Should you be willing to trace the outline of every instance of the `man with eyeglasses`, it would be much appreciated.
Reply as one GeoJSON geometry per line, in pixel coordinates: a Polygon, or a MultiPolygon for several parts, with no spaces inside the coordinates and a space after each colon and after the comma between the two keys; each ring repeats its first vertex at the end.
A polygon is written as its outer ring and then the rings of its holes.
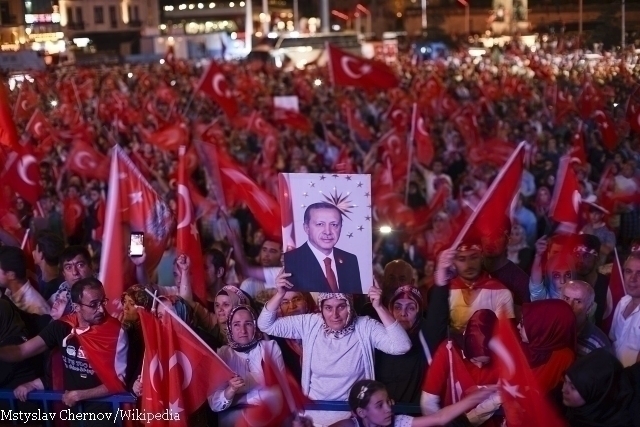
{"type": "MultiPolygon", "coordinates": [[[[64,281],[59,287],[57,291],[49,298],[49,305],[53,306],[60,294],[69,292],[72,286],[81,279],[94,277],[94,272],[91,265],[91,257],[87,249],[82,246],[77,245],[71,246],[64,249],[60,256],[60,268],[64,281]]],[[[69,306],[72,301],[68,301],[69,306]]]]}
{"type": "MultiPolygon", "coordinates": [[[[71,288],[71,298],[73,305],[73,313],[51,323],[35,337],[22,344],[0,347],[0,362],[16,362],[24,360],[56,347],[60,349],[63,365],[63,382],[65,391],[61,401],[71,409],[71,413],[67,413],[67,419],[73,420],[78,412],[78,403],[83,402],[82,413],[104,413],[112,411],[110,404],[84,401],[103,398],[108,395],[125,391],[125,377],[128,343],[127,337],[119,321],[108,314],[105,307],[107,302],[103,285],[96,279],[91,277],[78,280],[71,288]]],[[[109,422],[92,421],[90,425],[113,425],[113,419],[109,422]]]]}
{"type": "Polygon", "coordinates": [[[608,307],[607,298],[609,277],[598,272],[601,245],[600,240],[596,236],[588,234],[582,234],[577,236],[573,249],[574,268],[576,273],[576,278],[589,284],[595,290],[595,299],[596,307],[593,320],[597,326],[601,326],[603,317],[608,317],[608,315],[615,307],[608,307]]]}

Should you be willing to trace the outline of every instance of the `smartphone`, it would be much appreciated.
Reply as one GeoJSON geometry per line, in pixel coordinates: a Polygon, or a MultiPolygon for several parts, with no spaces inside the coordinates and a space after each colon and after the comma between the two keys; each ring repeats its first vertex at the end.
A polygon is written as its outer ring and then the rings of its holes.
{"type": "Polygon", "coordinates": [[[144,233],[140,232],[132,232],[130,238],[129,252],[130,256],[135,257],[141,257],[144,253],[144,233]]]}

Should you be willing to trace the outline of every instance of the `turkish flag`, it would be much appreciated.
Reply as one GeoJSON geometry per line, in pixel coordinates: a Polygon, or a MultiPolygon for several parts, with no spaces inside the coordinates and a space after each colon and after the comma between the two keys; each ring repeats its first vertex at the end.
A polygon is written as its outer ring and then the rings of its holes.
{"type": "Polygon", "coordinates": [[[349,102],[342,103],[343,112],[346,117],[348,126],[352,132],[356,134],[359,138],[369,142],[373,137],[373,135],[371,131],[362,121],[356,114],[356,112],[349,102]]]}
{"type": "Polygon", "coordinates": [[[170,209],[162,197],[158,195],[122,149],[116,145],[111,151],[111,165],[109,178],[100,266],[100,280],[104,286],[113,311],[119,311],[121,293],[134,283],[133,266],[128,257],[128,249],[130,232],[143,232],[146,258],[145,265],[148,272],[156,268],[166,248],[167,241],[174,229],[174,219],[170,209]]]}
{"type": "Polygon", "coordinates": [[[14,148],[15,151],[10,152],[6,159],[5,172],[0,177],[0,182],[8,183],[13,190],[15,191],[34,207],[37,203],[39,198],[43,191],[40,182],[40,173],[37,160],[28,147],[17,144],[14,148]]]}
{"type": "Polygon", "coordinates": [[[102,181],[107,181],[109,174],[109,158],[96,150],[93,146],[82,140],[76,139],[73,144],[67,160],[67,168],[72,172],[76,173],[84,178],[95,179],[102,181]]]}
{"type": "Polygon", "coordinates": [[[64,213],[63,220],[65,236],[74,236],[80,229],[85,218],[85,208],[80,199],[76,197],[72,198],[68,197],[63,200],[63,211],[64,213]]]}
{"type": "Polygon", "coordinates": [[[280,207],[277,201],[268,192],[261,188],[251,179],[245,173],[227,154],[217,147],[210,144],[202,144],[213,165],[217,165],[219,170],[219,183],[225,199],[229,206],[241,201],[245,202],[264,231],[266,235],[273,239],[279,240],[281,236],[281,228],[280,207]]]}
{"type": "Polygon", "coordinates": [[[32,91],[26,86],[23,85],[16,101],[16,104],[14,110],[14,118],[22,120],[29,118],[31,116],[38,104],[38,95],[32,91]]]}
{"type": "Polygon", "coordinates": [[[192,272],[191,279],[193,294],[202,302],[206,302],[205,270],[199,233],[197,227],[197,222],[192,201],[187,174],[186,155],[186,146],[181,146],[178,151],[179,155],[177,192],[178,196],[177,205],[177,214],[178,218],[176,242],[178,253],[185,254],[190,258],[192,272]]]}
{"type": "Polygon", "coordinates": [[[288,109],[279,108],[275,108],[273,114],[273,120],[277,123],[283,124],[288,127],[292,129],[299,130],[303,132],[310,132],[312,128],[311,124],[308,118],[302,114],[296,111],[288,109]]]}
{"type": "Polygon", "coordinates": [[[398,86],[399,82],[397,76],[390,67],[379,61],[371,60],[356,56],[335,47],[327,43],[327,49],[329,56],[329,69],[333,85],[336,86],[352,86],[370,89],[390,89],[398,86]]]}
{"type": "Polygon", "coordinates": [[[262,117],[260,113],[255,110],[250,116],[248,122],[247,127],[250,132],[254,133],[258,136],[277,135],[278,131],[262,117]]]}
{"type": "Polygon", "coordinates": [[[493,358],[500,372],[500,392],[507,425],[510,427],[527,426],[563,427],[567,424],[555,411],[544,395],[540,391],[538,384],[519,343],[514,333],[511,321],[505,318],[500,318],[494,336],[489,343],[489,347],[494,354],[493,358]]]}
{"type": "Polygon", "coordinates": [[[550,206],[549,217],[555,221],[567,224],[567,231],[575,231],[578,225],[581,199],[577,178],[574,171],[571,158],[565,155],[560,161],[556,183],[550,206]]]}
{"type": "Polygon", "coordinates": [[[478,239],[494,230],[496,225],[502,215],[510,216],[510,211],[515,197],[517,197],[520,189],[522,176],[524,168],[525,146],[525,142],[521,142],[511,156],[482,198],[475,210],[467,220],[464,226],[457,237],[453,247],[457,247],[460,242],[468,236],[472,239],[478,239]]]}
{"type": "Polygon", "coordinates": [[[212,60],[207,70],[203,75],[198,85],[197,89],[203,92],[210,97],[217,103],[218,103],[229,119],[234,118],[238,112],[238,106],[236,98],[230,89],[229,84],[221,69],[216,63],[216,62],[212,60]]]}
{"type": "Polygon", "coordinates": [[[45,115],[37,108],[28,122],[25,130],[31,134],[35,139],[41,140],[52,134],[53,131],[45,115]]]}
{"type": "Polygon", "coordinates": [[[105,385],[110,393],[121,393],[125,392],[124,378],[127,360],[126,350],[122,351],[126,337],[126,333],[121,324],[116,318],[107,315],[105,321],[98,325],[92,325],[88,329],[80,330],[76,312],[60,318],[72,327],[71,335],[76,335],[89,363],[96,373],[101,382],[105,385]]]}
{"type": "Polygon", "coordinates": [[[141,410],[150,413],[162,413],[168,410],[173,413],[173,420],[154,420],[146,423],[151,427],[168,426],[187,426],[188,416],[197,410],[207,401],[207,397],[229,381],[234,375],[230,368],[183,322],[168,309],[161,321],[145,310],[138,309],[145,347],[142,374],[142,387],[141,410]]]}
{"type": "Polygon", "coordinates": [[[586,119],[592,116],[595,111],[603,108],[604,100],[600,90],[594,86],[591,82],[587,81],[584,85],[582,90],[577,100],[579,111],[583,119],[586,119]]]}
{"type": "Polygon", "coordinates": [[[391,160],[393,177],[394,181],[400,181],[406,178],[409,158],[408,157],[408,153],[406,139],[400,135],[396,129],[391,129],[380,138],[379,144],[383,151],[383,157],[388,156],[391,160]]]}
{"type": "Polygon", "coordinates": [[[389,109],[386,115],[387,118],[394,128],[400,132],[406,132],[409,122],[410,118],[405,108],[404,109],[400,102],[395,102],[389,109]]]}
{"type": "Polygon", "coordinates": [[[417,112],[417,104],[414,102],[412,116],[412,130],[413,142],[415,145],[415,154],[417,161],[424,165],[430,165],[435,154],[433,145],[433,141],[430,134],[426,128],[424,118],[417,112]]]}
{"type": "Polygon", "coordinates": [[[624,285],[624,277],[622,273],[622,269],[616,248],[614,246],[614,259],[612,265],[612,269],[607,294],[607,305],[606,310],[603,316],[603,320],[601,325],[599,325],[602,330],[608,336],[612,325],[614,312],[620,300],[627,294],[624,285]]]}
{"type": "Polygon", "coordinates": [[[18,138],[15,124],[13,120],[7,93],[4,84],[0,84],[0,145],[4,146],[9,149],[15,149],[18,145],[18,138]]]}
{"type": "Polygon", "coordinates": [[[600,132],[602,136],[602,140],[605,148],[610,151],[615,150],[618,142],[618,134],[616,129],[615,124],[611,116],[602,110],[596,110],[593,116],[600,132]]]}
{"type": "Polygon", "coordinates": [[[626,118],[631,128],[632,129],[637,132],[640,132],[640,85],[636,85],[636,87],[633,91],[627,103],[626,118]]]}
{"type": "Polygon", "coordinates": [[[288,247],[296,248],[295,229],[293,225],[293,203],[291,197],[290,188],[288,180],[288,174],[278,173],[279,189],[279,199],[282,216],[282,233],[284,241],[283,244],[286,252],[288,247]]]}
{"type": "Polygon", "coordinates": [[[182,123],[174,123],[163,127],[156,131],[151,133],[147,132],[143,132],[143,135],[146,141],[151,144],[166,151],[177,151],[178,147],[187,143],[188,142],[189,134],[187,127],[182,123]]]}
{"type": "Polygon", "coordinates": [[[262,364],[264,375],[264,383],[260,385],[263,389],[260,394],[265,397],[259,405],[249,407],[243,410],[242,416],[236,423],[236,427],[265,427],[286,425],[286,421],[294,414],[300,413],[310,400],[304,396],[298,383],[286,369],[281,370],[268,354],[264,352],[262,364]]]}

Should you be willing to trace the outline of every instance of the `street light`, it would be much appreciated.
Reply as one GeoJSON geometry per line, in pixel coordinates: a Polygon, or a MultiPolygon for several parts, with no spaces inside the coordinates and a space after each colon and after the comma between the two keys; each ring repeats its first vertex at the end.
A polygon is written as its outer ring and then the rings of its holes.
{"type": "Polygon", "coordinates": [[[469,4],[467,0],[458,0],[458,2],[462,4],[465,8],[465,26],[467,35],[470,34],[470,11],[469,4]]]}

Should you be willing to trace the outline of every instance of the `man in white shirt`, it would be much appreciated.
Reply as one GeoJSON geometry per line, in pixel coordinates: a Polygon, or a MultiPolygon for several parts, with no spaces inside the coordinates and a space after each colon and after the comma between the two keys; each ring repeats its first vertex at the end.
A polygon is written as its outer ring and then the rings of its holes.
{"type": "Polygon", "coordinates": [[[27,281],[27,274],[26,257],[22,250],[17,247],[9,246],[0,248],[0,287],[4,289],[5,295],[21,310],[31,314],[42,315],[50,313],[50,307],[44,299],[32,285],[27,281]]]}
{"type": "Polygon", "coordinates": [[[613,343],[617,357],[626,368],[640,361],[640,251],[633,251],[624,263],[623,270],[624,285],[627,295],[620,300],[616,308],[610,333],[610,337],[613,343]]]}
{"type": "MultiPolygon", "coordinates": [[[[260,253],[258,257],[258,262],[261,267],[265,268],[280,267],[281,265],[282,249],[282,243],[267,239],[262,244],[260,253]]],[[[252,277],[247,277],[241,284],[239,288],[254,298],[262,291],[266,289],[266,282],[252,277]]]]}

